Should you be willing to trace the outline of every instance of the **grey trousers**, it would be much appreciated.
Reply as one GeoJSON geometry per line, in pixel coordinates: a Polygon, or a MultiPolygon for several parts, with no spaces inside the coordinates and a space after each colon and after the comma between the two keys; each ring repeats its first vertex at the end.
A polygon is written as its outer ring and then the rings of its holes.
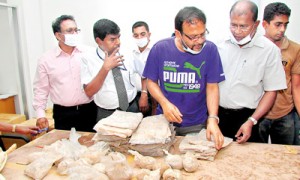
{"type": "Polygon", "coordinates": [[[176,135],[179,136],[184,136],[188,134],[194,134],[198,133],[207,126],[205,125],[207,124],[198,124],[200,125],[196,125],[187,127],[175,127],[176,135]]]}

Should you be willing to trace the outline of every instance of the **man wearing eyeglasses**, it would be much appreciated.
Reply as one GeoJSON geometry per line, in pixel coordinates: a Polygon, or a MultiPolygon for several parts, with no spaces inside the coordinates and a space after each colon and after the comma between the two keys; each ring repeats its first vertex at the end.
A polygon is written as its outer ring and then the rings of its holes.
{"type": "Polygon", "coordinates": [[[184,135],[192,133],[199,133],[200,129],[207,128],[207,138],[210,139],[212,134],[215,141],[215,146],[218,150],[223,146],[224,138],[218,126],[218,112],[219,96],[218,83],[225,79],[223,72],[220,58],[216,45],[211,42],[206,40],[206,36],[208,32],[206,28],[206,18],[204,13],[195,7],[185,7],[179,11],[175,18],[175,37],[164,39],[156,43],[152,48],[148,57],[144,71],[143,76],[147,78],[147,87],[151,94],[159,104],[157,110],[157,114],[164,114],[167,120],[175,124],[176,135],[184,135]]]}
{"type": "Polygon", "coordinates": [[[248,0],[242,0],[236,2],[232,7],[230,11],[230,38],[218,46],[226,78],[226,80],[220,83],[220,103],[219,112],[220,122],[219,126],[224,136],[234,138],[239,143],[243,143],[247,141],[256,142],[261,142],[258,132],[257,122],[272,106],[276,97],[276,91],[281,90],[286,88],[284,72],[281,62],[281,57],[279,49],[266,38],[256,32],[259,22],[257,19],[258,9],[256,4],[248,0]]]}
{"type": "Polygon", "coordinates": [[[275,144],[293,144],[300,145],[299,132],[300,95],[300,45],[290,40],[285,36],[285,32],[289,23],[289,18],[291,14],[291,9],[286,4],[278,2],[267,4],[264,10],[263,22],[263,26],[265,30],[265,36],[280,48],[282,56],[282,63],[286,75],[287,89],[282,91],[278,91],[274,105],[261,122],[259,128],[260,135],[265,143],[267,143],[269,135],[272,143],[275,144]]]}
{"type": "Polygon", "coordinates": [[[93,29],[95,41],[98,45],[93,52],[86,54],[82,60],[82,76],[81,78],[84,90],[89,97],[94,97],[95,102],[97,105],[97,121],[107,117],[117,110],[120,110],[130,112],[139,112],[138,104],[136,99],[137,91],[134,80],[135,72],[142,76],[143,68],[143,63],[135,60],[130,52],[126,54],[122,54],[120,50],[120,27],[114,22],[107,19],[99,19],[94,25],[93,29]],[[122,105],[120,95],[120,90],[124,96],[124,90],[126,94],[127,107],[126,105],[125,109],[122,105]],[[116,74],[113,72],[117,70],[121,71],[121,77],[117,76],[122,81],[116,81],[116,74]],[[125,86],[121,88],[119,85],[121,84],[125,86]]]}
{"type": "Polygon", "coordinates": [[[77,28],[77,25],[73,16],[67,15],[62,15],[55,20],[52,24],[53,33],[58,41],[58,47],[55,48],[43,54],[38,63],[34,84],[34,95],[33,106],[37,114],[37,126],[42,129],[49,126],[47,118],[45,116],[45,109],[47,105],[47,100],[49,95],[54,105],[53,108],[53,116],[56,129],[69,130],[74,126],[76,130],[83,131],[88,131],[92,132],[96,121],[97,108],[93,100],[87,96],[81,88],[80,73],[81,69],[80,62],[81,56],[83,49],[77,46],[79,43],[78,34],[81,30],[77,28]]]}

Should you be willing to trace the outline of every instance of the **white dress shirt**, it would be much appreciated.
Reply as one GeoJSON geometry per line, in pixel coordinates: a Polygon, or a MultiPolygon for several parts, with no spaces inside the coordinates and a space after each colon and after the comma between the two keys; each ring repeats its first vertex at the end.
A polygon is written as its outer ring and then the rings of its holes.
{"type": "MultiPolygon", "coordinates": [[[[141,75],[143,71],[143,64],[138,61],[134,59],[132,55],[127,55],[120,53],[124,57],[123,65],[118,67],[122,70],[121,71],[126,89],[127,90],[128,100],[130,103],[134,99],[137,93],[136,86],[134,80],[134,74],[137,73],[141,75]]],[[[94,102],[100,107],[106,109],[115,109],[119,107],[118,97],[114,80],[111,69],[110,70],[102,86],[98,92],[94,96],[94,102]]],[[[94,52],[84,54],[82,60],[81,81],[82,85],[91,82],[93,78],[97,75],[103,64],[103,60],[105,56],[104,52],[98,47],[94,52]]]]}
{"type": "Polygon", "coordinates": [[[285,89],[286,87],[285,73],[281,61],[281,56],[279,48],[276,46],[269,40],[266,37],[256,34],[250,43],[240,48],[240,47],[229,40],[227,40],[218,46],[219,51],[221,58],[226,80],[219,84],[220,92],[220,106],[225,108],[238,109],[246,107],[247,108],[255,109],[257,106],[265,91],[271,91],[285,89]]]}
{"type": "MultiPolygon", "coordinates": [[[[140,52],[140,51],[138,47],[139,46],[135,46],[135,48],[133,50],[133,57],[138,60],[142,62],[144,66],[145,66],[149,53],[153,45],[152,46],[151,40],[143,52],[140,52]]],[[[135,74],[135,81],[137,89],[137,91],[141,91],[142,89],[141,80],[141,76],[139,74],[135,74]]]]}

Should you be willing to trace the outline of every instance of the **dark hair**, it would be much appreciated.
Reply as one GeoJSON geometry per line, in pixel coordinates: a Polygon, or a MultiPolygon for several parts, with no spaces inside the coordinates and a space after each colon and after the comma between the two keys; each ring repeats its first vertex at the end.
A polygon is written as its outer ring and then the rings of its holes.
{"type": "MultiPolygon", "coordinates": [[[[247,2],[250,6],[250,10],[253,14],[252,20],[255,22],[256,20],[257,22],[258,13],[258,9],[257,5],[253,2],[248,0],[246,0],[243,2],[247,2]]],[[[241,0],[236,2],[235,2],[231,8],[230,11],[230,16],[231,14],[235,9],[237,4],[243,1],[243,0],[241,0]]],[[[243,13],[245,12],[240,12],[243,13]]]]}
{"type": "Polygon", "coordinates": [[[73,16],[69,15],[61,15],[61,16],[55,19],[56,20],[52,22],[52,27],[54,35],[56,32],[61,32],[61,23],[66,20],[71,20],[75,22],[75,20],[73,16]]]}
{"type": "Polygon", "coordinates": [[[143,21],[138,21],[134,23],[132,27],[132,33],[133,33],[135,28],[143,26],[145,27],[147,32],[149,32],[149,27],[147,23],[143,21]]]}
{"type": "Polygon", "coordinates": [[[290,17],[291,11],[291,10],[286,4],[279,2],[274,2],[276,3],[271,3],[266,6],[264,10],[263,20],[268,21],[266,22],[270,23],[270,21],[274,19],[274,16],[285,15],[289,17],[290,17]]]}
{"type": "Polygon", "coordinates": [[[105,37],[110,34],[114,35],[118,35],[120,33],[120,29],[118,25],[114,22],[110,20],[106,19],[100,19],[94,24],[93,29],[94,39],[99,38],[102,40],[104,40],[105,37]]]}
{"type": "Polygon", "coordinates": [[[205,25],[206,23],[206,17],[204,13],[199,9],[195,7],[184,7],[184,8],[180,10],[177,14],[175,18],[175,29],[181,32],[182,32],[182,26],[184,22],[190,23],[191,24],[195,23],[195,19],[202,21],[205,25]]]}

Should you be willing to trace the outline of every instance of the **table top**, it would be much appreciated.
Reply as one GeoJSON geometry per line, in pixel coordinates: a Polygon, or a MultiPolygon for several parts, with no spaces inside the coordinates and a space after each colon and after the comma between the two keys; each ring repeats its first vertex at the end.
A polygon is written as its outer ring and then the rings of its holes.
{"type": "MultiPolygon", "coordinates": [[[[184,179],[300,179],[300,146],[292,146],[271,144],[253,143],[249,143],[239,144],[234,142],[218,152],[214,161],[199,160],[200,167],[196,172],[192,173],[183,172],[184,179]]],[[[33,152],[40,151],[43,146],[51,144],[58,140],[69,137],[70,131],[52,130],[52,131],[17,149],[9,154],[7,162],[1,173],[6,179],[31,179],[24,174],[24,170],[27,165],[22,165],[22,161],[26,161],[26,154],[33,152]]],[[[61,176],[56,173],[56,167],[53,167],[44,179],[67,179],[67,176],[61,176]]],[[[182,137],[176,137],[177,140],[174,146],[175,147],[174,152],[178,151],[178,146],[182,137]]],[[[87,135],[92,133],[79,132],[83,135],[87,135]]]]}

